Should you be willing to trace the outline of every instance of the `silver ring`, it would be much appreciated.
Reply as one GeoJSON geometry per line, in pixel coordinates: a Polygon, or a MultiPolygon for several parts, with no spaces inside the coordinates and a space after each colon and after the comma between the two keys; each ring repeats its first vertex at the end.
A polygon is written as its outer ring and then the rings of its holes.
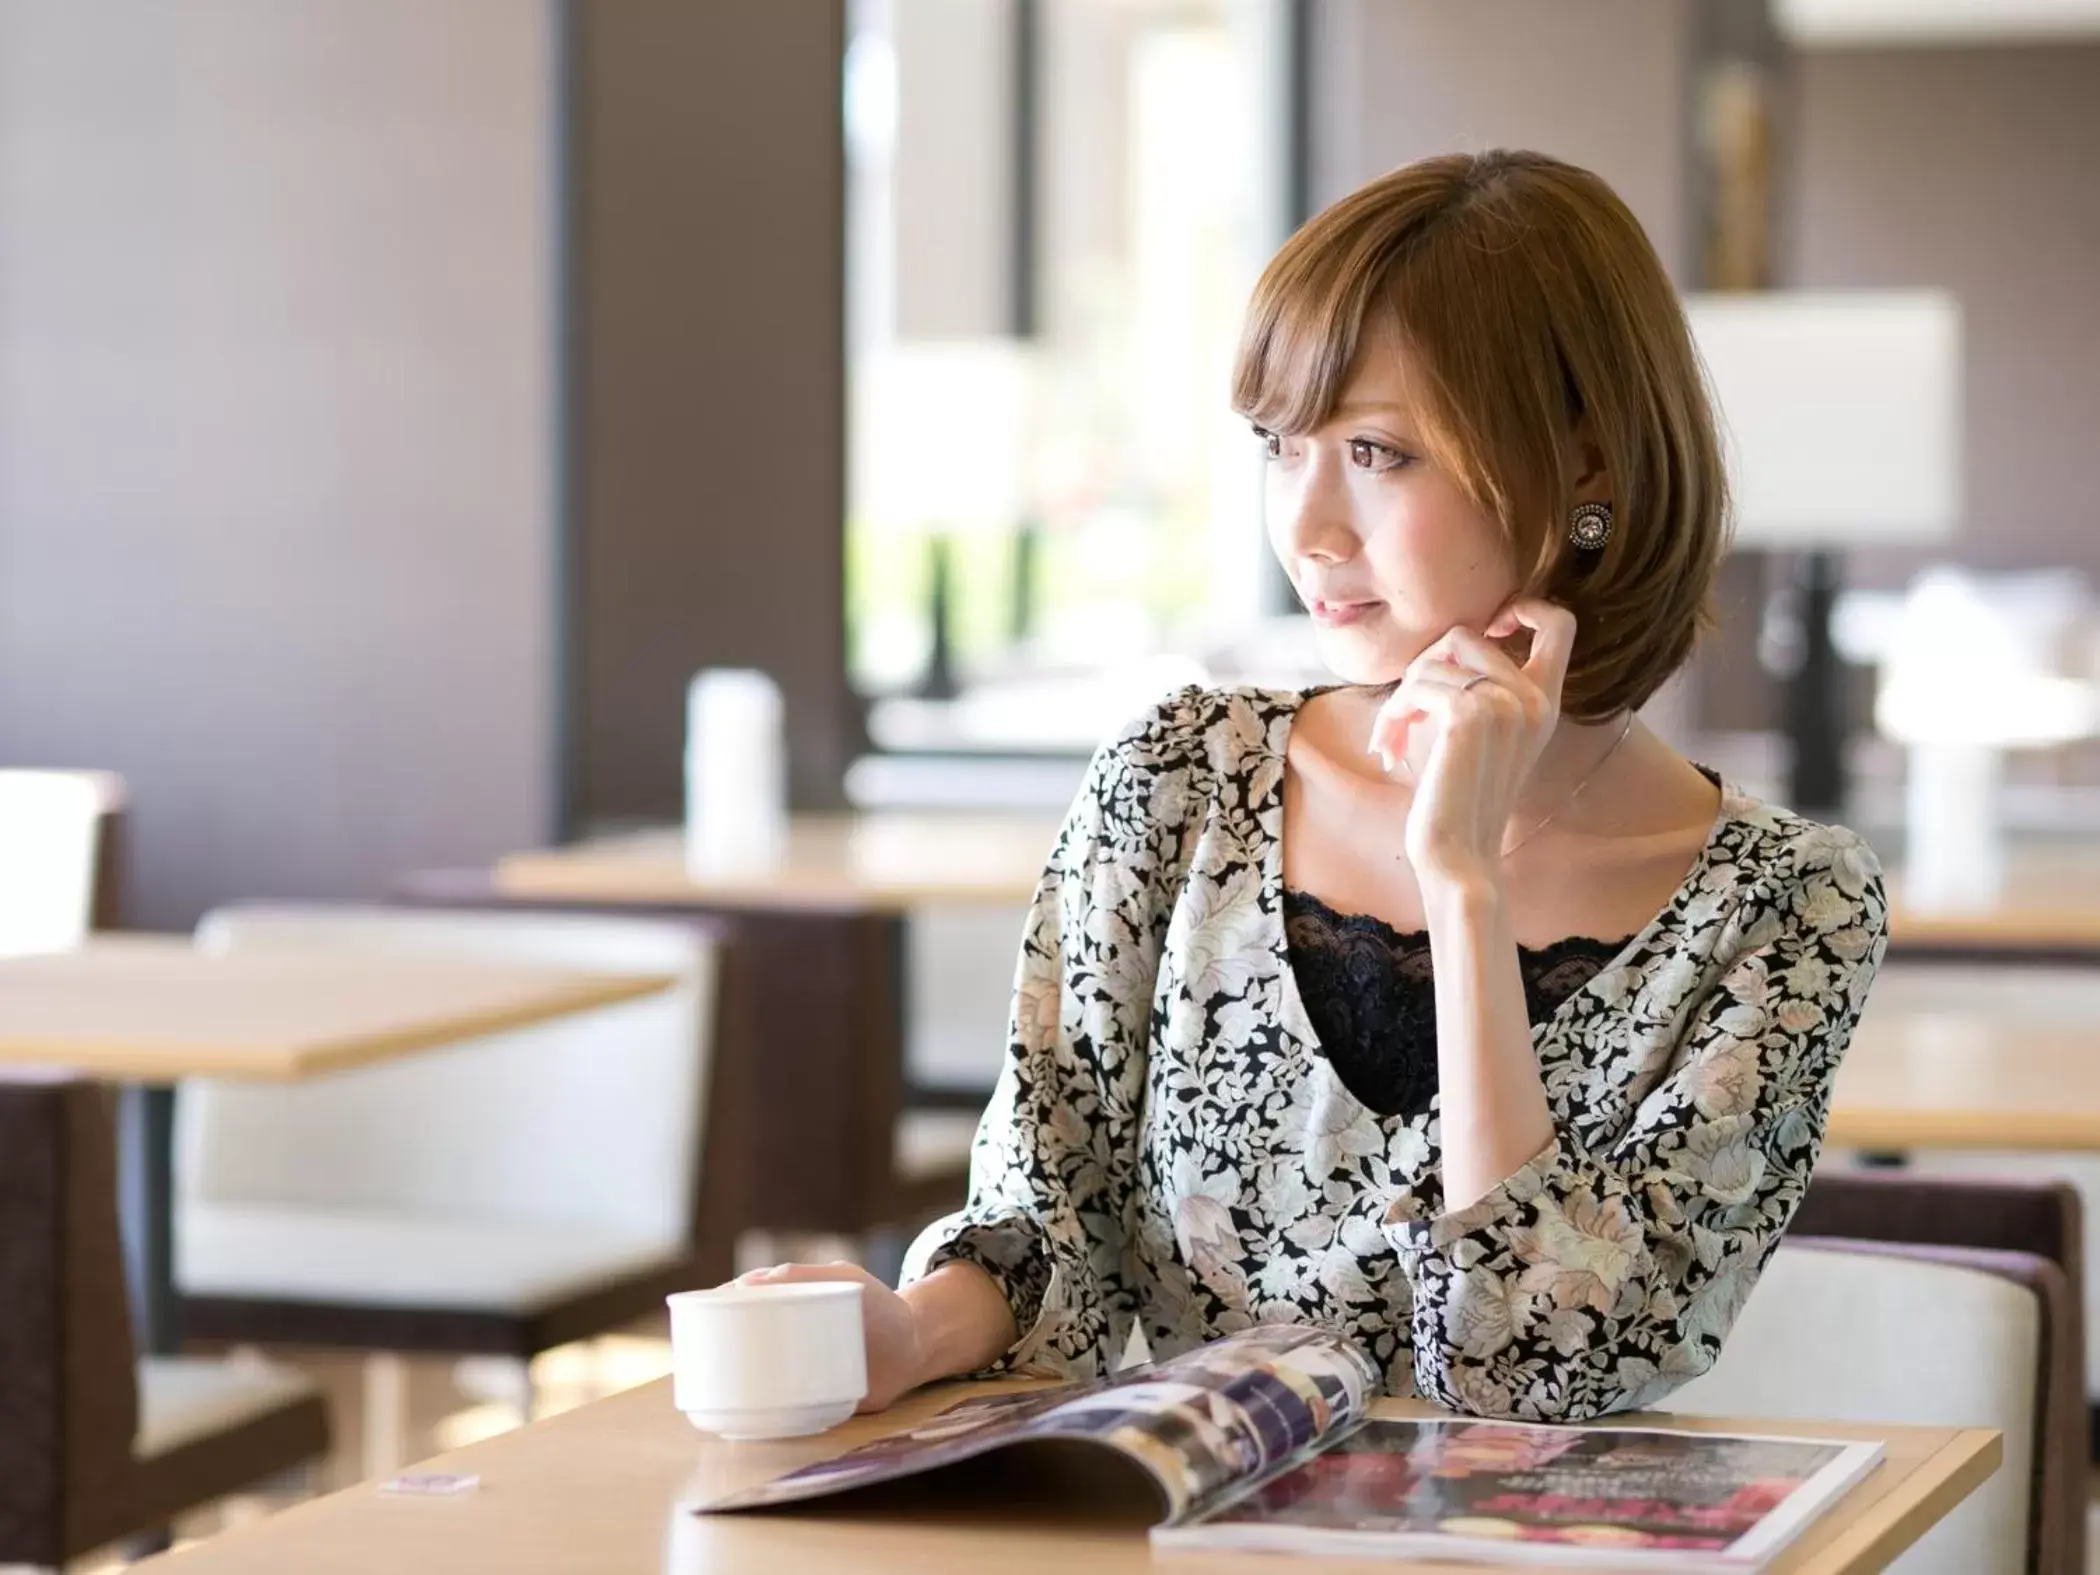
{"type": "Polygon", "coordinates": [[[1476,685],[1487,680],[1489,675],[1483,674],[1474,674],[1467,682],[1460,686],[1459,692],[1463,693],[1468,691],[1476,685]]]}

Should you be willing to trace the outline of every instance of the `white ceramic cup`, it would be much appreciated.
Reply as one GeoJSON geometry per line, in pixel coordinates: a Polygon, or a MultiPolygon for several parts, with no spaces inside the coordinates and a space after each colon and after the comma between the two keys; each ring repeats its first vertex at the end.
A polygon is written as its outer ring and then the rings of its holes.
{"type": "Polygon", "coordinates": [[[747,1440],[796,1437],[824,1431],[849,1417],[868,1390],[860,1283],[834,1282],[739,1284],[669,1295],[675,1404],[697,1427],[729,1439],[747,1440]]]}

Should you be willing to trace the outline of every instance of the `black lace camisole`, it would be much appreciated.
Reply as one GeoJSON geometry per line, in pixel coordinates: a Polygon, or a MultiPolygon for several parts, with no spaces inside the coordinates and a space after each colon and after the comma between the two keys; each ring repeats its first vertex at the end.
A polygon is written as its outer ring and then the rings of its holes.
{"type": "MultiPolygon", "coordinates": [[[[1436,1024],[1430,946],[1426,931],[1401,932],[1370,915],[1341,913],[1307,893],[1286,889],[1283,895],[1286,938],[1290,964],[1311,1025],[1339,1080],[1363,1104],[1379,1114],[1412,1116],[1426,1110],[1438,1087],[1436,1024]]],[[[1530,1021],[1540,1023],[1601,970],[1632,939],[1606,940],[1578,935],[1539,949],[1518,948],[1530,1021]]]]}

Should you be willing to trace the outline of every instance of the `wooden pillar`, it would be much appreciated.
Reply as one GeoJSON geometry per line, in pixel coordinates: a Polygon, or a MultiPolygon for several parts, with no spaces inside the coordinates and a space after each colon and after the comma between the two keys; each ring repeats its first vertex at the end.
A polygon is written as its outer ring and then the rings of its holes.
{"type": "Polygon", "coordinates": [[[684,685],[703,666],[752,666],[770,672],[786,694],[791,796],[797,808],[835,807],[859,730],[844,657],[844,142],[841,122],[844,0],[574,0],[568,12],[566,90],[568,373],[566,380],[564,829],[617,820],[675,818],[681,802],[684,685]]]}

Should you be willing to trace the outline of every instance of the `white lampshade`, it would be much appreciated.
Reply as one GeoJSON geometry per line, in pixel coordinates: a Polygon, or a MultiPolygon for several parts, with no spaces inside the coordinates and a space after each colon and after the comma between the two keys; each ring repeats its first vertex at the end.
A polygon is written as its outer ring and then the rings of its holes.
{"type": "Polygon", "coordinates": [[[1937,542],[1955,534],[1961,513],[1961,325],[1958,303],[1943,291],[1906,292],[1777,292],[1695,295],[1685,299],[1688,319],[1715,398],[1734,496],[1737,542],[1743,546],[1800,549],[1937,542]]]}
{"type": "Polygon", "coordinates": [[[896,342],[857,360],[852,370],[851,505],[857,521],[879,530],[915,532],[1014,528],[1027,508],[1033,364],[1027,346],[1011,338],[896,342]]]}
{"type": "Polygon", "coordinates": [[[1871,46],[2004,42],[2100,36],[2100,0],[1774,0],[1773,20],[1784,38],[1802,47],[1871,46]]]}

